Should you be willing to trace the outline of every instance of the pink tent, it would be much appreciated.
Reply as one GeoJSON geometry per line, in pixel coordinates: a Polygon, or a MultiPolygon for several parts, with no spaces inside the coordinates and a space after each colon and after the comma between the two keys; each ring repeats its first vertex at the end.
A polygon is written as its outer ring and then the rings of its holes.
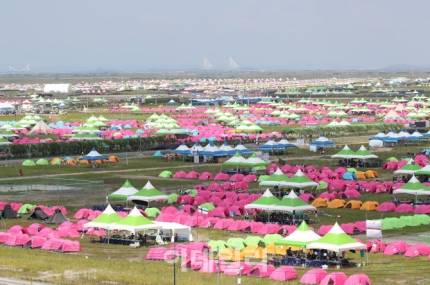
{"type": "Polygon", "coordinates": [[[164,207],[161,211],[162,214],[176,214],[178,210],[175,207],[171,206],[167,206],[169,207],[164,207]]]}
{"type": "Polygon", "coordinates": [[[416,205],[414,211],[414,213],[419,214],[430,214],[430,205],[416,205]]]}
{"type": "Polygon", "coordinates": [[[210,260],[205,260],[202,265],[199,271],[205,273],[215,273],[219,271],[219,267],[215,260],[212,260],[208,259],[210,260]]]}
{"type": "Polygon", "coordinates": [[[190,171],[190,172],[186,174],[185,178],[188,179],[198,179],[199,175],[200,174],[196,171],[190,171]]]}
{"type": "Polygon", "coordinates": [[[52,238],[50,239],[49,239],[43,244],[41,248],[44,250],[59,251],[61,250],[62,245],[64,241],[61,239],[56,238],[52,238]]]}
{"type": "Polygon", "coordinates": [[[221,219],[217,221],[214,226],[214,229],[223,230],[227,229],[229,227],[230,223],[225,221],[228,221],[225,219],[221,219]]]}
{"type": "Polygon", "coordinates": [[[186,178],[187,173],[184,171],[180,171],[176,172],[173,176],[174,178],[178,178],[181,179],[186,178]]]}
{"type": "Polygon", "coordinates": [[[345,273],[341,272],[333,272],[327,275],[321,280],[320,285],[344,285],[347,279],[347,275],[345,273]]]}
{"type": "Polygon", "coordinates": [[[5,232],[0,232],[0,244],[4,244],[9,238],[12,234],[5,232]]]}
{"type": "Polygon", "coordinates": [[[204,172],[200,174],[198,178],[199,180],[204,181],[212,179],[212,174],[209,172],[204,172]]]}
{"type": "Polygon", "coordinates": [[[293,280],[297,278],[297,272],[294,267],[288,266],[281,266],[272,271],[271,273],[269,277],[270,277],[270,279],[278,281],[284,281],[293,280]]]}
{"type": "Polygon", "coordinates": [[[74,215],[74,218],[79,220],[80,219],[84,219],[88,218],[89,215],[92,210],[90,209],[83,208],[79,209],[74,215]]]}
{"type": "Polygon", "coordinates": [[[63,243],[61,247],[60,251],[65,253],[72,252],[79,252],[80,250],[80,245],[79,241],[65,240],[63,240],[63,243]]]}
{"type": "Polygon", "coordinates": [[[230,177],[228,174],[220,172],[221,173],[216,174],[216,176],[214,178],[215,181],[228,181],[230,177]]]}
{"type": "Polygon", "coordinates": [[[384,250],[384,255],[392,255],[405,253],[408,247],[405,241],[398,241],[396,242],[395,242],[388,244],[384,250]]]}
{"type": "Polygon", "coordinates": [[[39,236],[33,236],[32,238],[31,236],[30,244],[31,248],[41,248],[44,243],[46,242],[47,238],[39,236]]]}
{"type": "Polygon", "coordinates": [[[347,198],[350,199],[358,199],[361,195],[357,190],[353,189],[347,189],[344,193],[347,198]]]}
{"type": "Polygon", "coordinates": [[[355,228],[353,223],[345,223],[340,225],[343,230],[348,234],[350,235],[354,234],[354,230],[355,228]]]}
{"type": "Polygon", "coordinates": [[[250,268],[251,270],[251,265],[245,262],[232,262],[224,267],[223,269],[223,273],[226,275],[235,276],[242,274],[245,272],[249,272],[250,268]]]}
{"type": "Polygon", "coordinates": [[[378,212],[388,212],[395,211],[396,207],[396,205],[392,202],[384,202],[380,204],[377,209],[378,212]]]}
{"type": "Polygon", "coordinates": [[[212,210],[209,212],[209,216],[216,217],[222,217],[220,218],[226,217],[226,209],[223,207],[216,207],[216,208],[212,210]]]}
{"type": "Polygon", "coordinates": [[[308,193],[302,193],[302,195],[301,193],[299,197],[301,197],[299,198],[306,202],[309,202],[313,200],[314,198],[314,196],[312,194],[308,193]]]}
{"type": "Polygon", "coordinates": [[[361,233],[367,232],[366,231],[366,222],[364,221],[357,221],[353,224],[356,229],[361,233]]]}
{"type": "Polygon", "coordinates": [[[13,226],[7,230],[8,233],[15,234],[23,233],[24,230],[22,226],[18,225],[15,225],[13,226]]]}
{"type": "Polygon", "coordinates": [[[254,182],[257,180],[257,176],[253,174],[249,174],[245,176],[243,180],[244,181],[249,183],[254,182]]]}
{"type": "Polygon", "coordinates": [[[308,271],[301,277],[300,282],[302,284],[313,285],[317,285],[327,276],[327,272],[324,270],[319,268],[315,268],[308,271]]]}
{"type": "Polygon", "coordinates": [[[243,272],[243,274],[245,274],[249,276],[265,278],[270,276],[275,270],[274,266],[266,263],[260,263],[251,267],[247,272],[243,272]]]}
{"type": "Polygon", "coordinates": [[[414,211],[413,205],[409,204],[401,204],[396,207],[395,212],[400,213],[413,213],[414,211]]]}
{"type": "Polygon", "coordinates": [[[404,256],[409,257],[423,256],[427,256],[430,255],[430,248],[428,245],[422,244],[416,244],[407,248],[406,252],[405,252],[404,256]]]}
{"type": "Polygon", "coordinates": [[[318,234],[321,236],[325,235],[332,227],[332,225],[321,225],[318,231],[318,234]]]}
{"type": "Polygon", "coordinates": [[[163,247],[153,247],[149,249],[145,257],[146,260],[164,260],[165,256],[166,251],[167,253],[167,248],[163,247]]]}
{"type": "Polygon", "coordinates": [[[231,176],[229,180],[233,182],[239,182],[243,181],[245,176],[242,174],[241,174],[237,173],[239,174],[235,174],[231,176]]]}
{"type": "Polygon", "coordinates": [[[32,224],[26,228],[26,232],[31,235],[36,235],[40,230],[44,228],[44,226],[40,224],[36,223],[34,223],[32,224]]]}
{"type": "Polygon", "coordinates": [[[360,273],[358,274],[354,274],[349,277],[345,282],[344,285],[371,285],[371,282],[368,276],[364,274],[360,273]]]}
{"type": "Polygon", "coordinates": [[[25,246],[29,244],[30,242],[30,236],[26,234],[19,234],[17,235],[16,236],[15,245],[18,246],[25,246]]]}

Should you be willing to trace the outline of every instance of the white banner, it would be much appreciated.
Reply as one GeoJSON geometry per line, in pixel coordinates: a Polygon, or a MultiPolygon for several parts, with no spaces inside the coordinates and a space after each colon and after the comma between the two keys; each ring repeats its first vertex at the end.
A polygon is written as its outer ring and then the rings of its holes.
{"type": "Polygon", "coordinates": [[[366,223],[366,229],[376,229],[380,230],[382,227],[382,220],[367,220],[366,223]]]}
{"type": "Polygon", "coordinates": [[[366,231],[366,235],[368,239],[382,239],[382,232],[381,230],[373,229],[367,229],[366,231]]]}

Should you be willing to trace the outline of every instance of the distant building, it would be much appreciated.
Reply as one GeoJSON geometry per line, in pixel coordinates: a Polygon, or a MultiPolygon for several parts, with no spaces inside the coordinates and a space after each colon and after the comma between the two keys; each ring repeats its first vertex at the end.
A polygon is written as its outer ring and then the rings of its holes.
{"type": "Polygon", "coordinates": [[[43,89],[43,93],[69,93],[71,89],[70,86],[70,84],[66,84],[60,83],[62,84],[45,84],[43,89]]]}

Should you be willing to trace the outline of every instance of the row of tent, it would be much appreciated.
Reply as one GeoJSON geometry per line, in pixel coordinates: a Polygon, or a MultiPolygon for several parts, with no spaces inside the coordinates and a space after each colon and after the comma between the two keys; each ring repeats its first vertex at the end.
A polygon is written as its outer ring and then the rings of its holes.
{"type": "Polygon", "coordinates": [[[146,217],[135,207],[124,217],[122,217],[108,204],[104,211],[95,219],[83,225],[83,229],[93,229],[91,228],[103,229],[109,231],[127,231],[135,234],[142,231],[151,230],[163,230],[167,229],[172,231],[172,238],[177,234],[186,240],[192,241],[191,227],[175,223],[167,223],[150,220],[146,217]]]}
{"type": "Polygon", "coordinates": [[[290,177],[282,172],[281,168],[277,168],[277,169],[273,174],[269,175],[261,175],[258,180],[260,186],[276,187],[300,189],[309,188],[317,188],[319,185],[319,183],[313,181],[303,173],[300,169],[296,172],[294,176],[290,177]]]}
{"type": "Polygon", "coordinates": [[[127,179],[122,186],[117,190],[112,193],[108,196],[108,200],[113,201],[139,201],[143,202],[162,201],[166,201],[168,198],[168,196],[164,194],[159,190],[154,187],[149,180],[145,185],[140,191],[133,186],[127,179]]]}
{"type": "Polygon", "coordinates": [[[421,140],[428,139],[430,138],[430,131],[427,131],[429,132],[423,134],[417,131],[413,132],[412,134],[408,132],[404,131],[399,131],[401,132],[389,132],[386,134],[381,132],[369,138],[369,140],[379,140],[388,143],[397,143],[401,141],[417,141],[421,140]]]}
{"type": "Polygon", "coordinates": [[[255,209],[265,211],[269,211],[290,212],[290,213],[306,211],[316,211],[316,208],[313,206],[308,204],[297,196],[293,190],[287,195],[280,200],[277,198],[267,189],[262,196],[253,202],[249,204],[245,205],[245,209],[255,209]]]}
{"type": "Polygon", "coordinates": [[[288,248],[296,249],[300,249],[304,248],[311,249],[325,250],[338,253],[351,250],[355,250],[366,249],[365,245],[346,234],[342,228],[337,223],[322,237],[316,233],[303,221],[297,229],[285,238],[278,234],[271,234],[267,235],[263,238],[256,236],[251,236],[245,239],[239,238],[231,238],[225,242],[220,240],[216,241],[209,241],[208,245],[212,251],[222,254],[222,250],[228,248],[235,250],[243,250],[249,247],[253,247],[255,252],[255,247],[259,247],[263,245],[267,247],[272,246],[279,247],[277,253],[283,255],[288,248]]]}
{"type": "Polygon", "coordinates": [[[368,150],[362,145],[360,147],[357,151],[352,150],[347,146],[349,145],[345,145],[344,148],[335,154],[331,156],[332,158],[343,159],[357,159],[359,160],[374,159],[379,157],[368,150]]]}
{"type": "Polygon", "coordinates": [[[236,145],[234,148],[226,144],[220,145],[222,146],[217,146],[211,143],[210,143],[203,147],[203,146],[196,144],[191,147],[186,146],[188,145],[183,144],[179,146],[173,151],[178,154],[186,156],[195,156],[193,155],[212,157],[222,157],[235,155],[237,153],[244,155],[248,155],[252,154],[252,150],[250,150],[241,144],[236,145]]]}

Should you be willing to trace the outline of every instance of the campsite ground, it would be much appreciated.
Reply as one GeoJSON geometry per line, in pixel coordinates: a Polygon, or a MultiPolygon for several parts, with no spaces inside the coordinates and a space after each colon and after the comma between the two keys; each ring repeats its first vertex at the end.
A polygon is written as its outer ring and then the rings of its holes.
{"type": "MultiPolygon", "coordinates": [[[[169,161],[148,157],[135,156],[129,159],[128,166],[123,159],[119,164],[98,168],[91,168],[86,166],[70,167],[56,167],[52,166],[29,168],[24,169],[25,177],[20,177],[18,171],[20,164],[12,164],[0,168],[0,186],[13,184],[30,185],[34,184],[47,185],[67,185],[77,188],[71,191],[28,191],[0,192],[0,200],[18,201],[53,205],[57,204],[64,205],[72,212],[79,208],[104,203],[106,194],[119,187],[125,179],[130,179],[135,186],[142,187],[148,179],[157,187],[167,192],[190,188],[198,182],[190,180],[158,178],[158,174],[163,170],[205,170],[216,172],[220,170],[220,165],[212,164],[195,165],[189,162],[177,161],[169,161]]],[[[172,265],[162,262],[150,262],[144,260],[147,247],[135,249],[124,246],[93,243],[85,237],[81,240],[82,252],[75,254],[63,254],[27,249],[0,247],[0,275],[6,277],[64,284],[172,284],[172,265]]],[[[368,273],[374,284],[430,284],[430,262],[423,257],[409,259],[402,256],[389,257],[373,254],[369,258],[369,264],[362,268],[345,269],[345,273],[362,272],[368,273]]],[[[342,223],[386,216],[399,216],[395,213],[385,214],[346,209],[321,209],[317,224],[330,224],[337,220],[342,223]]],[[[178,284],[235,284],[235,278],[219,275],[177,271],[178,284]]],[[[302,149],[291,151],[285,158],[289,164],[307,164],[335,166],[337,162],[329,158],[331,151],[322,156],[302,149]]],[[[403,239],[430,243],[430,228],[422,226],[384,232],[385,236],[390,239],[403,239]]],[[[219,239],[226,239],[233,236],[243,236],[247,234],[209,229],[194,229],[194,236],[198,236],[200,240],[219,239]]],[[[383,150],[378,154],[384,159],[391,156],[402,157],[408,152],[416,152],[422,149],[422,145],[383,150]]],[[[386,201],[392,198],[387,194],[364,194],[360,200],[369,200],[386,201]]],[[[3,230],[14,224],[27,224],[32,222],[21,218],[20,220],[1,220],[0,227],[3,230]]],[[[243,284],[280,284],[273,281],[254,278],[243,278],[243,284]]],[[[391,179],[391,173],[387,171],[379,171],[381,180],[391,179]]],[[[352,137],[342,139],[342,143],[357,144],[357,139],[352,137]]],[[[258,191],[258,184],[251,184],[252,191],[258,191]]],[[[358,255],[351,254],[355,260],[360,261],[358,255]]],[[[288,284],[298,284],[293,281],[288,284]]]]}

